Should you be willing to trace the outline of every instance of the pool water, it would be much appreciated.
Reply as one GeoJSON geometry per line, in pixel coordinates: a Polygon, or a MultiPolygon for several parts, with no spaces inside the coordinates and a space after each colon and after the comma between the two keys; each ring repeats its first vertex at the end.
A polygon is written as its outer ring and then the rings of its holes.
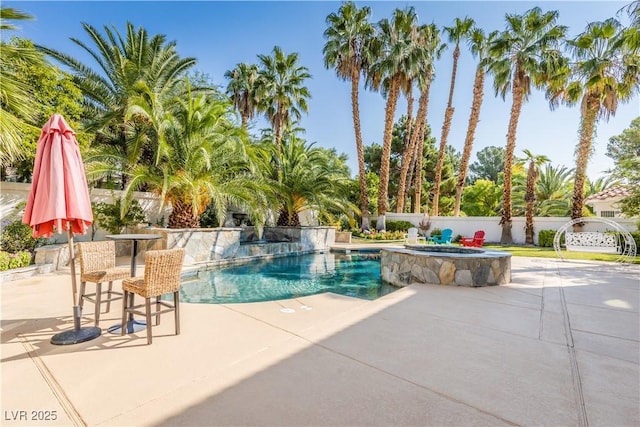
{"type": "Polygon", "coordinates": [[[380,261],[379,254],[352,254],[324,253],[282,257],[269,260],[259,260],[244,264],[210,270],[199,271],[196,275],[183,278],[180,294],[181,302],[218,304],[256,302],[286,299],[328,292],[354,297],[372,300],[389,293],[397,288],[382,282],[380,276],[380,261]]]}

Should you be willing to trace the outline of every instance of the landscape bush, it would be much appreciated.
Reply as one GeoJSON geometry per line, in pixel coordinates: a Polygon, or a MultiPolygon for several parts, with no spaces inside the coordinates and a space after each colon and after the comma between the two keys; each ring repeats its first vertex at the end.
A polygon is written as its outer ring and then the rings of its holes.
{"type": "Polygon", "coordinates": [[[114,204],[98,202],[93,204],[94,219],[96,224],[100,227],[106,230],[111,234],[120,234],[126,227],[136,225],[140,223],[145,222],[146,218],[144,211],[137,200],[133,199],[124,217],[121,217],[121,199],[115,199],[114,204]]]}
{"type": "Polygon", "coordinates": [[[42,246],[46,240],[45,238],[33,238],[33,231],[29,225],[23,223],[19,218],[4,225],[0,239],[0,249],[9,253],[14,254],[19,252],[26,251],[33,253],[36,247],[42,246]]]}
{"type": "Polygon", "coordinates": [[[409,228],[415,227],[412,222],[406,221],[387,221],[386,224],[386,231],[389,232],[394,232],[399,231],[405,233],[406,233],[409,228]]]}
{"type": "Polygon", "coordinates": [[[439,228],[435,228],[431,231],[430,236],[431,237],[437,237],[439,238],[442,234],[442,230],[439,228]]]}
{"type": "MultiPolygon", "coordinates": [[[[546,229],[548,230],[540,230],[538,234],[538,246],[543,247],[553,247],[553,243],[556,232],[556,230],[546,229]]],[[[563,233],[562,238],[564,238],[564,234],[563,233]]]]}
{"type": "Polygon", "coordinates": [[[391,231],[379,232],[374,229],[364,232],[360,230],[353,230],[352,233],[353,236],[371,240],[403,240],[405,233],[401,231],[391,231]]]}
{"type": "Polygon", "coordinates": [[[0,251],[0,271],[4,271],[10,269],[25,267],[30,265],[32,260],[32,256],[31,252],[25,251],[21,251],[14,254],[4,251],[0,251]]]}

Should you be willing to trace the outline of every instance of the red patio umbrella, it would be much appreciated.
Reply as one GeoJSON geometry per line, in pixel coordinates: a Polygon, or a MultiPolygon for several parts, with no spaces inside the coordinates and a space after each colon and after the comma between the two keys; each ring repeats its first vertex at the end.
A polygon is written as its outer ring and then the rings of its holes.
{"type": "Polygon", "coordinates": [[[81,310],[76,298],[77,290],[75,269],[73,239],[73,234],[85,234],[93,219],[88,189],[82,160],[75,134],[60,114],[54,114],[44,126],[37,144],[32,183],[24,215],[23,222],[31,226],[34,237],[51,237],[55,231],[59,233],[67,232],[69,249],[74,313],[74,330],[60,333],[53,336],[51,340],[52,344],[72,344],[90,340],[102,334],[99,327],[80,327],[81,310]]]}

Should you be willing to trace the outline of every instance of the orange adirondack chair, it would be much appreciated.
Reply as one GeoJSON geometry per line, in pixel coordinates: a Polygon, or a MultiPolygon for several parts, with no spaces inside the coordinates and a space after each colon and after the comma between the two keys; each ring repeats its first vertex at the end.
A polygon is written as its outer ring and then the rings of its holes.
{"type": "Polygon", "coordinates": [[[479,230],[475,232],[473,237],[463,237],[459,240],[463,247],[464,246],[469,247],[482,247],[484,242],[485,233],[483,230],[479,230]]]}

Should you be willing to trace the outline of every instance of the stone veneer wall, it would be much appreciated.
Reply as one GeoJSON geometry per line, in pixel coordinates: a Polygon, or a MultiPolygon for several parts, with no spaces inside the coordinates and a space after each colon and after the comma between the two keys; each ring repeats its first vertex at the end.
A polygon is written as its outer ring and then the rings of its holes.
{"type": "Polygon", "coordinates": [[[225,227],[219,228],[177,229],[159,228],[141,228],[134,231],[138,233],[160,234],[163,238],[153,241],[140,241],[138,253],[140,257],[147,250],[181,248],[186,248],[184,264],[194,264],[214,260],[230,258],[234,257],[240,245],[240,236],[241,228],[230,228],[225,227]]]}
{"type": "Polygon", "coordinates": [[[139,256],[146,250],[186,247],[185,265],[243,257],[257,257],[265,255],[285,255],[293,253],[303,253],[328,250],[335,241],[335,227],[265,227],[264,236],[267,242],[241,244],[240,240],[243,229],[239,227],[222,227],[224,228],[194,229],[140,228],[133,233],[146,233],[159,234],[163,237],[155,241],[139,241],[139,256]]]}
{"type": "Polygon", "coordinates": [[[328,250],[331,245],[335,243],[336,231],[335,227],[322,226],[312,227],[283,227],[265,227],[263,234],[265,240],[271,242],[299,242],[302,246],[302,250],[307,251],[328,250]]]}
{"type": "Polygon", "coordinates": [[[382,280],[393,285],[401,287],[416,283],[465,286],[471,287],[506,284],[511,282],[511,254],[500,251],[486,251],[482,253],[474,254],[428,253],[430,252],[405,249],[389,249],[381,249],[381,272],[382,280]]]}

